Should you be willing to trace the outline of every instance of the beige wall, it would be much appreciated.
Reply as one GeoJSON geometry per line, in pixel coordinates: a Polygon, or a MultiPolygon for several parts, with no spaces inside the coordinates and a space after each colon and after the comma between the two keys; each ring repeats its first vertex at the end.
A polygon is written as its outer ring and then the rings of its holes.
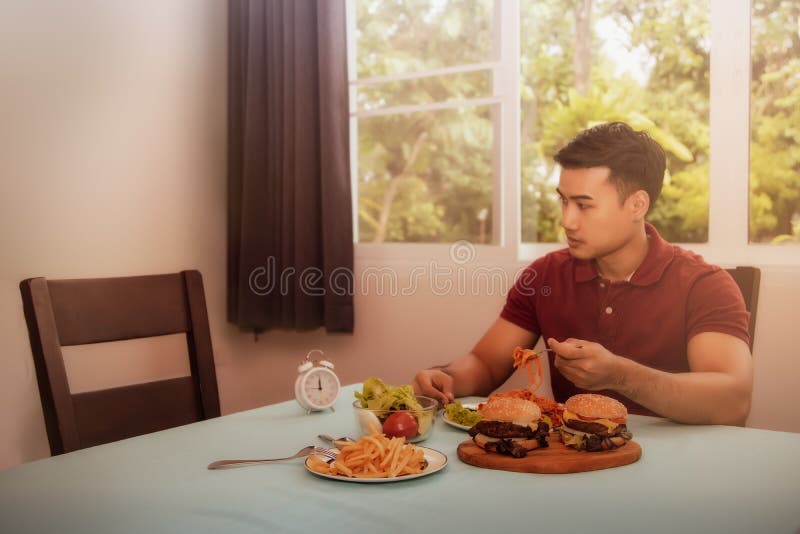
{"type": "MultiPolygon", "coordinates": [[[[224,413],[291,398],[296,365],[309,348],[323,348],[335,363],[344,382],[354,382],[375,375],[395,383],[408,382],[417,368],[444,361],[469,348],[501,309],[501,295],[436,296],[424,285],[411,296],[381,296],[364,287],[356,297],[357,329],[355,335],[269,333],[256,340],[225,322],[225,113],[226,25],[225,2],[217,0],[55,1],[38,8],[21,1],[0,3],[0,264],[0,469],[49,455],[17,283],[28,276],[81,277],[139,274],[199,268],[204,275],[224,413]]],[[[756,387],[751,426],[800,431],[800,413],[778,408],[796,404],[798,379],[796,327],[793,312],[800,297],[799,268],[765,268],[756,345],[756,387]]],[[[179,374],[183,369],[174,338],[150,344],[124,343],[114,350],[69,350],[69,378],[79,390],[119,382],[131,371],[143,380],[164,370],[179,374]],[[116,362],[112,374],[94,372],[97,361],[112,358],[116,362]],[[133,351],[146,355],[142,363],[130,363],[133,351]],[[159,356],[164,349],[170,356],[166,362],[159,356]]],[[[412,264],[396,264],[399,280],[407,280],[412,264]]],[[[358,273],[375,264],[357,261],[358,273]]]]}
{"type": "MultiPolygon", "coordinates": [[[[77,1],[28,2],[20,0],[0,3],[0,251],[0,368],[0,468],[49,455],[17,284],[26,276],[83,277],[169,272],[194,267],[201,270],[209,282],[208,293],[215,332],[223,321],[223,280],[225,273],[226,3],[217,0],[77,1]]],[[[76,362],[77,368],[90,367],[90,362],[76,362]]]]}

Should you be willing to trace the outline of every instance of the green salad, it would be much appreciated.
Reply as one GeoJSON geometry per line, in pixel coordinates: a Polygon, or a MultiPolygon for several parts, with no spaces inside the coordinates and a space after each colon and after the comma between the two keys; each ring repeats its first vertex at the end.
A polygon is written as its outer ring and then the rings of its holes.
{"type": "Polygon", "coordinates": [[[433,423],[433,417],[435,412],[425,411],[418,401],[411,385],[395,386],[388,385],[378,378],[368,378],[363,384],[362,392],[355,391],[354,395],[360,401],[361,407],[375,411],[382,425],[393,411],[406,410],[412,413],[418,424],[418,435],[425,434],[433,423]]]}
{"type": "Polygon", "coordinates": [[[444,406],[446,417],[449,420],[460,425],[472,427],[482,419],[482,415],[479,411],[470,409],[463,407],[460,401],[455,401],[454,403],[450,403],[444,406]]]}
{"type": "Polygon", "coordinates": [[[378,378],[368,378],[363,384],[362,393],[355,391],[355,397],[361,401],[361,407],[373,410],[408,410],[421,411],[423,408],[416,399],[412,386],[408,385],[400,386],[392,386],[388,385],[378,378]]]}

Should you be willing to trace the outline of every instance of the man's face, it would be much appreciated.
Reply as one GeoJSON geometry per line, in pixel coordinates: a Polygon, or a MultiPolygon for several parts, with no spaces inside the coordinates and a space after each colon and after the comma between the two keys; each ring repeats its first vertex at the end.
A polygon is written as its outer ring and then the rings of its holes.
{"type": "Polygon", "coordinates": [[[609,167],[594,167],[582,169],[562,169],[557,190],[561,198],[562,206],[562,216],[561,225],[564,229],[568,242],[569,250],[573,257],[586,260],[600,258],[614,253],[623,248],[633,236],[636,229],[640,227],[631,205],[633,196],[629,196],[623,204],[616,188],[609,179],[610,171],[609,167]]]}

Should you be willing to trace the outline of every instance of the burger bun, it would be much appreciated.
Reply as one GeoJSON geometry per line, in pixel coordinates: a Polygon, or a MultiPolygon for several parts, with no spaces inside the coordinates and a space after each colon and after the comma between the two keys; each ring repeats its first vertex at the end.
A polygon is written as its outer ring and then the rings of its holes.
{"type": "Polygon", "coordinates": [[[623,419],[627,418],[627,410],[624,404],[614,399],[607,396],[596,394],[579,394],[571,397],[566,401],[564,407],[568,411],[583,417],[595,419],[623,419]]]}
{"type": "Polygon", "coordinates": [[[536,403],[528,400],[516,398],[494,398],[489,401],[480,408],[484,420],[492,420],[504,422],[510,422],[522,426],[527,426],[540,419],[542,415],[541,410],[536,403]]]}

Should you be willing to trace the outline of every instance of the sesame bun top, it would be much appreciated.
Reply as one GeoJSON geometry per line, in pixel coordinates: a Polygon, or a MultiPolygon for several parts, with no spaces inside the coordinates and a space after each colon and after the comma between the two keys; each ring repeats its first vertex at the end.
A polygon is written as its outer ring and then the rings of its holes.
{"type": "Polygon", "coordinates": [[[570,397],[565,403],[565,409],[578,415],[591,418],[606,418],[610,419],[627,417],[627,408],[620,402],[607,396],[596,394],[580,394],[570,397]]]}
{"type": "Polygon", "coordinates": [[[537,404],[528,400],[516,398],[493,398],[480,408],[484,420],[491,420],[505,422],[510,422],[520,425],[525,426],[541,418],[541,410],[537,404]]]}

